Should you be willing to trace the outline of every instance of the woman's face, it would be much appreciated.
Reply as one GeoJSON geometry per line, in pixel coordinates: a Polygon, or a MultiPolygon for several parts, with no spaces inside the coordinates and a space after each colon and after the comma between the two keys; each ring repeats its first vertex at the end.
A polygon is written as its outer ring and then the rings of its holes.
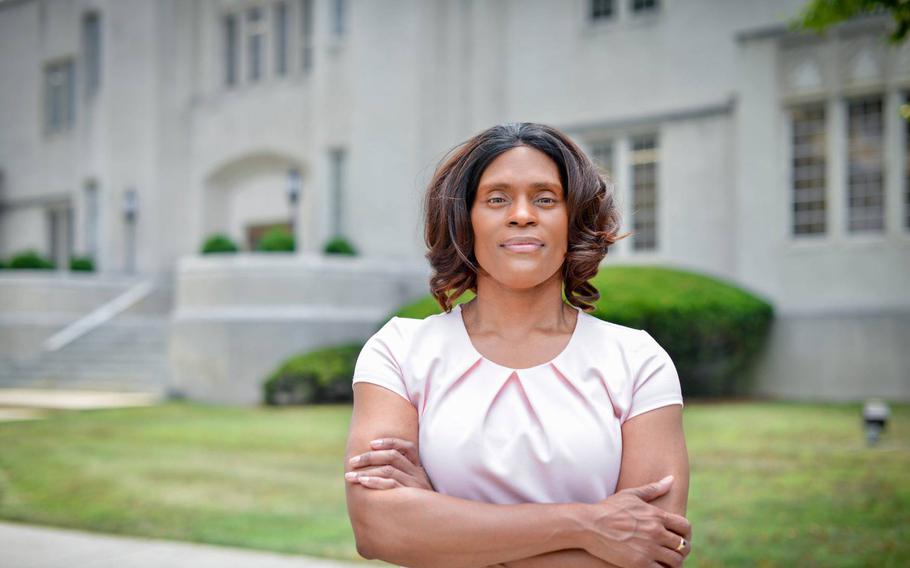
{"type": "Polygon", "coordinates": [[[562,268],[568,244],[568,213],[558,168],[555,162],[539,150],[525,146],[517,146],[497,156],[484,171],[479,181],[476,197],[471,208],[471,220],[475,239],[474,252],[480,268],[504,286],[518,289],[529,288],[540,284],[550,278],[562,268]],[[508,247],[504,242],[515,237],[530,237],[538,239],[538,244],[508,247]]]}

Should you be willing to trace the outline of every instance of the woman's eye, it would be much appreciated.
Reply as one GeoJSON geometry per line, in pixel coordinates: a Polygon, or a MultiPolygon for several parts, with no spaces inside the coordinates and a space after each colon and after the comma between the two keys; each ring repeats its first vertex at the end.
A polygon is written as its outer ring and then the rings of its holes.
{"type": "Polygon", "coordinates": [[[504,201],[504,199],[500,197],[493,197],[495,198],[491,198],[487,201],[490,203],[496,202],[496,200],[504,201]]]}
{"type": "Polygon", "coordinates": [[[555,200],[551,198],[541,198],[540,202],[541,201],[547,201],[551,203],[555,203],[555,200]]]}

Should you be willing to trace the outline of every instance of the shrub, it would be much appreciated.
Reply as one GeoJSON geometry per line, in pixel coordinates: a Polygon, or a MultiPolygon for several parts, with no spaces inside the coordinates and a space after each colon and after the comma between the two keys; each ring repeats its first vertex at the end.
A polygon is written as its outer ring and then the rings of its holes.
{"type": "Polygon", "coordinates": [[[55,263],[43,256],[41,256],[36,250],[30,249],[14,254],[9,262],[9,268],[16,269],[55,269],[55,263]]]}
{"type": "Polygon", "coordinates": [[[293,252],[295,248],[294,236],[286,229],[282,227],[276,227],[267,231],[262,237],[258,243],[257,250],[268,252],[293,252]]]}
{"type": "Polygon", "coordinates": [[[326,243],[324,247],[324,252],[328,254],[356,255],[358,254],[356,250],[343,236],[335,236],[326,243]]]}
{"type": "Polygon", "coordinates": [[[208,237],[205,241],[201,250],[202,255],[203,254],[236,253],[238,248],[234,241],[229,236],[222,234],[215,234],[208,237]]]}
{"type": "Polygon", "coordinates": [[[337,402],[349,402],[353,400],[352,378],[356,360],[362,347],[361,342],[323,348],[292,357],[284,362],[265,381],[263,385],[264,401],[270,405],[280,405],[337,402]]]}
{"type": "Polygon", "coordinates": [[[93,259],[88,256],[75,256],[70,258],[69,269],[72,271],[79,271],[94,272],[95,270],[93,259]]]}
{"type": "MultiPolygon", "coordinates": [[[[747,394],[749,386],[743,381],[744,373],[763,344],[773,318],[773,308],[769,303],[736,286],[711,277],[681,270],[653,267],[616,266],[602,269],[591,282],[602,294],[591,315],[603,320],[649,332],[671,356],[678,371],[685,395],[725,396],[747,394]]],[[[427,296],[400,309],[395,315],[421,319],[442,310],[433,298],[427,296]]],[[[469,292],[458,299],[458,303],[469,300],[473,294],[469,292]]]]}

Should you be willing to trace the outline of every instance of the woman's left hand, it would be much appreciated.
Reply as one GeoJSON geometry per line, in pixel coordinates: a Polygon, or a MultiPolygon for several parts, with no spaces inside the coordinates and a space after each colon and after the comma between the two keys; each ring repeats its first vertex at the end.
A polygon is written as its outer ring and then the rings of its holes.
{"type": "Polygon", "coordinates": [[[352,464],[353,470],[345,474],[346,481],[358,483],[366,487],[376,489],[389,489],[397,487],[412,487],[435,491],[424,469],[420,464],[419,454],[415,445],[411,441],[395,438],[384,438],[379,440],[375,440],[370,444],[373,450],[352,458],[358,460],[352,464]]]}

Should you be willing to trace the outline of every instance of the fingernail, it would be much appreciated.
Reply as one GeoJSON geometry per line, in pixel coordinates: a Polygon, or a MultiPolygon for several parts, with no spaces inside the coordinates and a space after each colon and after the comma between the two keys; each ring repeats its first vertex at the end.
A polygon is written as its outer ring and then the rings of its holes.
{"type": "Polygon", "coordinates": [[[357,473],[355,472],[349,472],[345,473],[345,478],[349,480],[352,480],[357,478],[357,473]]]}
{"type": "Polygon", "coordinates": [[[382,445],[383,441],[382,439],[377,439],[379,440],[374,440],[370,442],[370,445],[374,447],[377,447],[382,445]]]}
{"type": "Polygon", "coordinates": [[[369,476],[361,476],[360,478],[359,476],[359,481],[364,482],[370,482],[372,478],[369,476]]]}
{"type": "Polygon", "coordinates": [[[663,483],[671,481],[675,478],[674,477],[673,475],[669,475],[661,480],[660,483],[663,483]]]}
{"type": "Polygon", "coordinates": [[[360,456],[355,456],[349,460],[349,463],[353,465],[358,463],[360,459],[360,456]]]}

